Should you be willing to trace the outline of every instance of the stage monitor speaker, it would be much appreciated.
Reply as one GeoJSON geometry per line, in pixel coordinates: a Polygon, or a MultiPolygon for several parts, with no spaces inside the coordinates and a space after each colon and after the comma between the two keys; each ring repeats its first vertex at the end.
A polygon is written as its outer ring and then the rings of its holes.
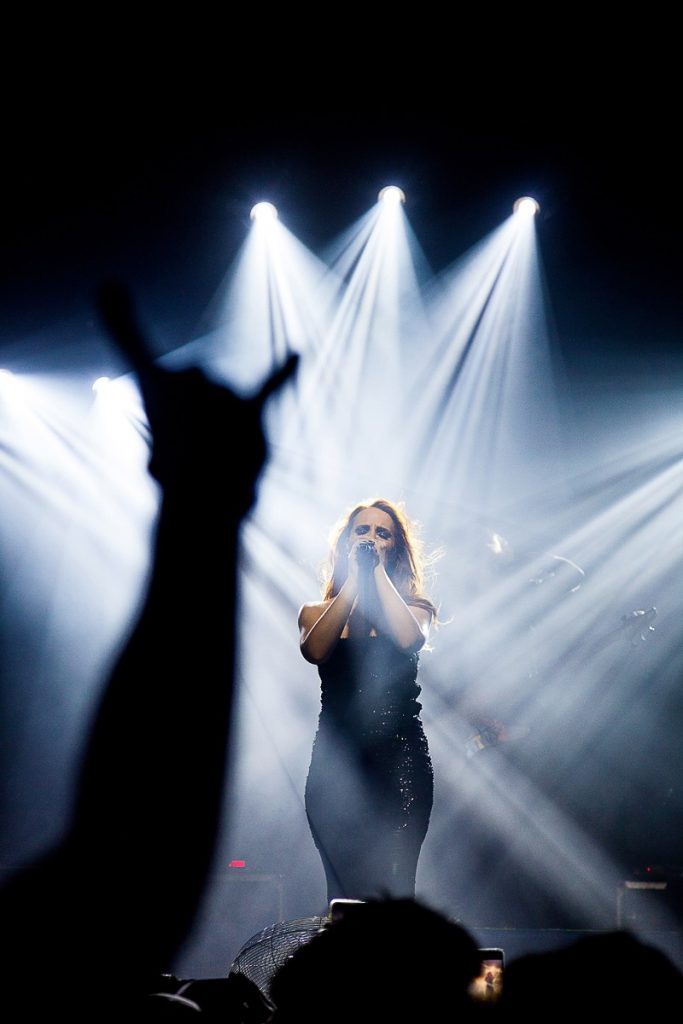
{"type": "Polygon", "coordinates": [[[683,881],[679,878],[666,878],[628,880],[621,883],[617,888],[616,911],[616,926],[620,929],[675,931],[680,933],[683,929],[683,881]]]}
{"type": "Polygon", "coordinates": [[[233,960],[247,939],[256,932],[281,920],[284,915],[284,885],[281,875],[254,873],[239,870],[226,870],[215,875],[208,886],[191,935],[178,955],[172,967],[173,974],[180,978],[193,979],[227,977],[233,960]]]}

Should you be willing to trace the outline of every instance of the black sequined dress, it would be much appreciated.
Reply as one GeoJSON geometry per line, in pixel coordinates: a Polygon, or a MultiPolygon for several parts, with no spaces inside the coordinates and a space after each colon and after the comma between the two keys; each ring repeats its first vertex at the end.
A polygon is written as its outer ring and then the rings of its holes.
{"type": "Polygon", "coordinates": [[[340,639],[328,661],[319,666],[321,685],[321,707],[305,791],[305,805],[311,831],[325,868],[328,896],[362,899],[384,896],[414,896],[418,856],[427,831],[433,800],[433,772],[427,742],[419,715],[418,654],[401,651],[386,637],[340,639]]]}

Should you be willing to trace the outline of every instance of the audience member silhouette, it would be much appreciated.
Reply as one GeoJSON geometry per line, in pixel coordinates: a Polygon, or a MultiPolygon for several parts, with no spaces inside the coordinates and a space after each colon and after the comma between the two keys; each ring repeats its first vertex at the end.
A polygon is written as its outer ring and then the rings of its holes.
{"type": "Polygon", "coordinates": [[[344,903],[342,917],[332,918],[279,968],[270,983],[269,994],[274,1005],[273,1024],[320,1024],[321,1020],[351,1024],[375,1024],[379,1021],[431,1021],[472,1019],[479,1008],[469,996],[469,987],[480,970],[480,953],[474,940],[463,927],[414,899],[396,899],[344,903]]]}
{"type": "Polygon", "coordinates": [[[640,1012],[661,1020],[683,1004],[683,975],[667,955],[628,932],[615,931],[582,936],[567,947],[547,952],[524,955],[511,961],[506,969],[499,1009],[505,1018],[545,1021],[561,1014],[590,1014],[607,1020],[624,1019],[640,1012]]]}
{"type": "Polygon", "coordinates": [[[252,398],[240,398],[195,368],[171,373],[154,362],[125,290],[115,285],[103,289],[98,304],[105,326],[138,375],[152,438],[150,469],[161,489],[152,571],[140,615],[114,666],[92,726],[80,773],[71,821],[62,842],[35,863],[13,875],[0,893],[4,987],[16,996],[17,1017],[120,1020],[143,1008],[190,930],[206,881],[219,829],[233,692],[237,563],[240,523],[254,503],[257,482],[267,454],[261,416],[268,397],[292,375],[297,361],[293,356],[252,398]],[[233,458],[229,440],[240,433],[240,460],[233,458]]]}

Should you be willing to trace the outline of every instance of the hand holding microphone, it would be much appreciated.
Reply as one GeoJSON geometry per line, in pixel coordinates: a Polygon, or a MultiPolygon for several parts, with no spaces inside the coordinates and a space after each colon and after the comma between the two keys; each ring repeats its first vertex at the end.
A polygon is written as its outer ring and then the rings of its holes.
{"type": "Polygon", "coordinates": [[[371,573],[379,563],[380,559],[377,550],[373,541],[363,540],[356,547],[356,561],[360,573],[371,573]]]}

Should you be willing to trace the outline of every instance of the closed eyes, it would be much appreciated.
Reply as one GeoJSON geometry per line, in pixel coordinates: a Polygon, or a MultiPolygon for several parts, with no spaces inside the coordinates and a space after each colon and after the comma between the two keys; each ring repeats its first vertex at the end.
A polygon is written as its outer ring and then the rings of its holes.
{"type": "MultiPolygon", "coordinates": [[[[376,531],[378,536],[382,539],[388,540],[391,539],[391,532],[387,529],[379,526],[376,531]]],[[[360,524],[356,527],[354,533],[359,536],[367,534],[371,528],[367,525],[360,524]]]]}

